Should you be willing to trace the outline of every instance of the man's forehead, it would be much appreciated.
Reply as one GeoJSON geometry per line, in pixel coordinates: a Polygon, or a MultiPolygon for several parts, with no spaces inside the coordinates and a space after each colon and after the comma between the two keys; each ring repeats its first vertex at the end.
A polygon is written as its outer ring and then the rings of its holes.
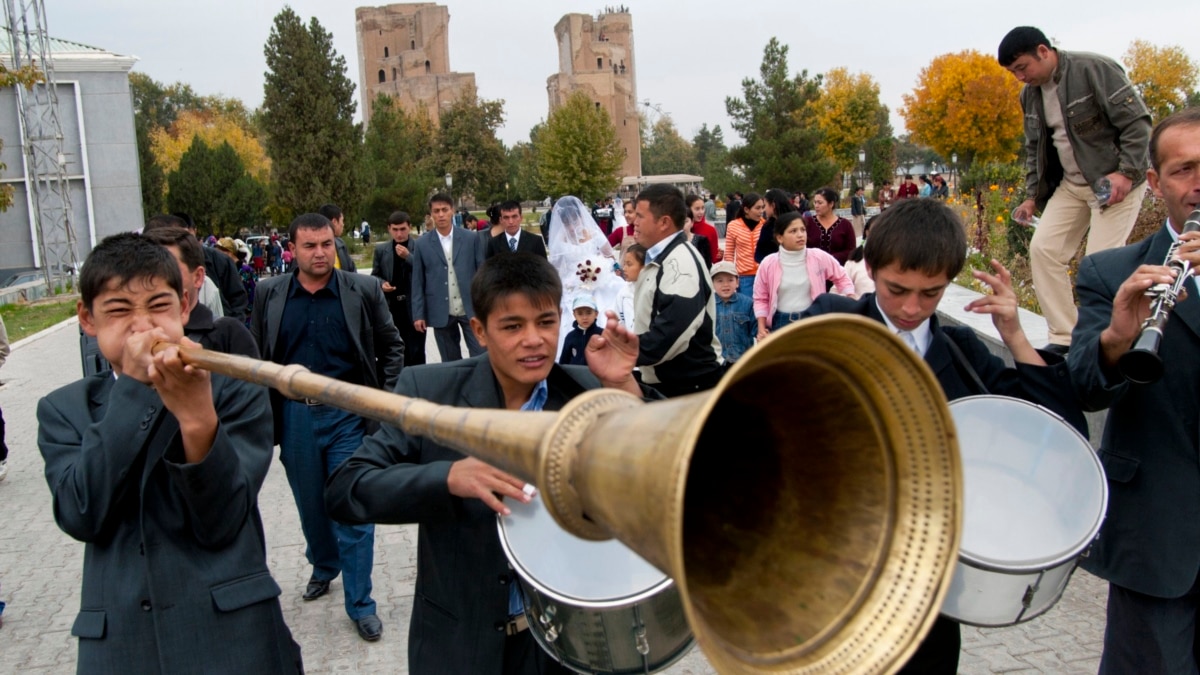
{"type": "Polygon", "coordinates": [[[330,241],[334,238],[331,228],[319,228],[315,229],[309,228],[298,228],[296,234],[296,239],[297,243],[308,241],[330,241]]]}

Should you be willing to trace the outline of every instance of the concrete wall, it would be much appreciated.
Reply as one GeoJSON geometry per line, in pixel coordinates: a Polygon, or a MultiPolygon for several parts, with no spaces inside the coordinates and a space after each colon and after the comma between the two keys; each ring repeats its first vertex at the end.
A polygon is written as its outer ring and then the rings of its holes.
{"type": "MultiPolygon", "coordinates": [[[[95,241],[114,233],[138,229],[144,222],[131,97],[126,72],[73,72],[64,64],[57,67],[59,114],[64,136],[63,148],[66,158],[79,260],[85,258],[95,241]]],[[[12,87],[0,91],[0,135],[5,145],[0,158],[9,167],[0,174],[0,180],[14,188],[14,207],[0,214],[0,270],[34,267],[36,242],[32,234],[20,145],[17,100],[12,87]]]]}

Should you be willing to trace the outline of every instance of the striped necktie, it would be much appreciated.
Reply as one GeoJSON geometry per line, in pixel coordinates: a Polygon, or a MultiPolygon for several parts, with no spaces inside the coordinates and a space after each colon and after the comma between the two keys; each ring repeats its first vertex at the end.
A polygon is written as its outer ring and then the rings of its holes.
{"type": "Polygon", "coordinates": [[[509,247],[511,252],[515,253],[517,250],[517,245],[518,243],[516,237],[509,237],[509,247]]]}

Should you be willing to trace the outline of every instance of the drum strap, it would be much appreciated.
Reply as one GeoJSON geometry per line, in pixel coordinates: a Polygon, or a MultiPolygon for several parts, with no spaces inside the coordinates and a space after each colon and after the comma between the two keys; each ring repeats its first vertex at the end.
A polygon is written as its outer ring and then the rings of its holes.
{"type": "Polygon", "coordinates": [[[944,332],[941,334],[946,338],[946,342],[952,357],[952,361],[962,377],[967,381],[968,385],[972,388],[976,389],[976,395],[988,395],[989,391],[954,339],[944,332]]]}

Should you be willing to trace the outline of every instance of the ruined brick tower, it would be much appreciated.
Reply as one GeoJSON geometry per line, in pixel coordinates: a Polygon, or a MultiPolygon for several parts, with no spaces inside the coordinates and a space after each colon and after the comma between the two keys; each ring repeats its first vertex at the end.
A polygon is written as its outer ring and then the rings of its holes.
{"type": "Polygon", "coordinates": [[[631,15],[624,7],[617,9],[608,9],[594,17],[586,14],[566,14],[554,27],[559,50],[559,72],[547,79],[550,111],[562,105],[574,91],[583,91],[600,107],[607,110],[615,125],[618,138],[627,155],[622,168],[623,176],[641,176],[639,120],[638,116],[632,21],[631,15]]]}
{"type": "Polygon", "coordinates": [[[369,124],[374,99],[381,92],[397,100],[403,109],[410,112],[425,108],[436,127],[442,109],[450,105],[475,84],[474,74],[450,72],[448,42],[449,11],[447,7],[433,3],[405,3],[374,7],[360,7],[355,10],[360,78],[360,90],[363,94],[364,122],[369,124]]]}

